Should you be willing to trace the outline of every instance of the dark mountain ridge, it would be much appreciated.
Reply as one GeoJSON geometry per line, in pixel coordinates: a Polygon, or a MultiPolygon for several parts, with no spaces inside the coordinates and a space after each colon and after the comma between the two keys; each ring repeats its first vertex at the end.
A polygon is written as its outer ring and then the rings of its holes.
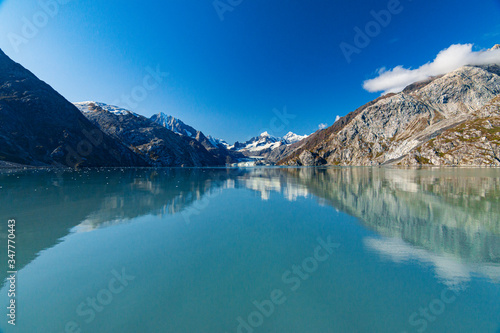
{"type": "Polygon", "coordinates": [[[0,49],[0,161],[7,166],[8,162],[23,165],[42,167],[50,166],[61,167],[88,167],[147,166],[145,161],[126,147],[103,133],[80,113],[77,108],[44,82],[40,80],[32,73],[12,60],[0,49]]]}
{"type": "Polygon", "coordinates": [[[129,111],[125,111],[118,113],[111,112],[94,103],[89,103],[88,110],[83,113],[89,120],[107,134],[125,144],[136,153],[144,158],[149,165],[156,167],[170,167],[177,166],[190,167],[213,166],[222,165],[215,156],[205,149],[205,147],[193,138],[176,134],[170,130],[145,117],[129,111]]]}

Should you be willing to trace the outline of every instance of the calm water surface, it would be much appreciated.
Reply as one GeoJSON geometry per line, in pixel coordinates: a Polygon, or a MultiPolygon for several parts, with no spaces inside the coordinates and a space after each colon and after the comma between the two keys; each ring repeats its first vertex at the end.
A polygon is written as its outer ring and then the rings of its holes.
{"type": "Polygon", "coordinates": [[[0,278],[1,332],[121,332],[125,333],[188,332],[305,332],[500,332],[500,169],[440,169],[406,170],[369,168],[285,169],[181,169],[99,170],[57,173],[48,171],[0,173],[0,278]],[[7,324],[7,221],[15,217],[17,242],[16,327],[7,324]]]}

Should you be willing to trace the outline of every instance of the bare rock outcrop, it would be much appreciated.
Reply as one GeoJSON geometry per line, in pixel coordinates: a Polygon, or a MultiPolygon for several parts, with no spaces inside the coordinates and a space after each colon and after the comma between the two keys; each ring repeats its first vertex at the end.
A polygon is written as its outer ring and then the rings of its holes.
{"type": "Polygon", "coordinates": [[[444,165],[497,165],[495,142],[499,140],[498,123],[493,119],[487,120],[498,112],[494,106],[500,93],[500,66],[496,65],[486,66],[465,66],[445,75],[427,80],[410,86],[400,93],[381,97],[343,118],[341,122],[335,124],[330,128],[310,137],[294,152],[280,161],[279,165],[316,165],[320,164],[333,165],[385,165],[389,164],[406,165],[419,165],[423,164],[444,165]],[[431,159],[419,154],[428,148],[420,146],[427,144],[437,144],[436,138],[450,141],[450,135],[460,136],[462,131],[473,131],[469,135],[476,135],[481,138],[487,138],[479,145],[462,144],[461,149],[441,153],[448,156],[446,160],[442,158],[431,159]],[[455,154],[465,154],[469,149],[481,149],[483,157],[465,161],[458,156],[450,157],[455,154]],[[300,158],[306,150],[311,154],[312,158],[300,158]]]}

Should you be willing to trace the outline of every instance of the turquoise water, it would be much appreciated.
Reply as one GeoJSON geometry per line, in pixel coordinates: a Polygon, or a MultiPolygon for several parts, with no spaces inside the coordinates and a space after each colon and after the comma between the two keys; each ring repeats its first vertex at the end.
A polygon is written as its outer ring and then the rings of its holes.
{"type": "Polygon", "coordinates": [[[1,276],[0,304],[3,312],[0,327],[3,332],[285,332],[500,332],[500,169],[439,169],[405,170],[371,168],[285,169],[263,168],[259,169],[180,169],[99,170],[57,173],[48,171],[0,173],[0,251],[1,276]],[[8,289],[7,276],[7,219],[16,218],[16,266],[16,327],[7,324],[8,289]]]}

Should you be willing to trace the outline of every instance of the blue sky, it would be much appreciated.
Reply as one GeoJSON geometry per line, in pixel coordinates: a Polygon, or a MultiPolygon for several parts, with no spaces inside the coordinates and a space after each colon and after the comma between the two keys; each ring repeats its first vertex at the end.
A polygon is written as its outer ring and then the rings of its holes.
{"type": "MultiPolygon", "coordinates": [[[[484,0],[480,2],[443,0],[439,1],[401,0],[397,14],[391,14],[391,22],[373,33],[369,45],[359,48],[348,63],[340,47],[343,42],[354,46],[355,26],[364,29],[374,18],[370,12],[385,10],[396,0],[382,1],[355,0],[347,1],[320,0],[302,1],[244,0],[220,16],[212,0],[116,1],[96,1],[61,0],[55,8],[53,0],[0,0],[0,48],[53,87],[72,102],[91,100],[127,107],[138,113],[148,116],[161,111],[179,118],[203,132],[229,141],[244,140],[267,129],[278,137],[290,131],[305,135],[315,131],[321,123],[332,125],[337,115],[342,116],[381,94],[363,90],[363,82],[376,76],[380,67],[393,68],[400,65],[413,69],[433,60],[439,52],[454,44],[472,43],[475,50],[487,49],[500,42],[500,0],[484,0]],[[150,80],[146,96],[137,93],[144,92],[144,79],[148,74],[148,68],[169,74],[157,84],[150,80]],[[276,121],[273,109],[283,110],[285,106],[291,117],[281,126],[272,126],[276,121]],[[122,95],[130,95],[134,90],[141,99],[125,102],[122,95]],[[30,31],[26,22],[36,23],[41,27],[30,31]]],[[[226,7],[239,1],[220,0],[226,7]]]]}

